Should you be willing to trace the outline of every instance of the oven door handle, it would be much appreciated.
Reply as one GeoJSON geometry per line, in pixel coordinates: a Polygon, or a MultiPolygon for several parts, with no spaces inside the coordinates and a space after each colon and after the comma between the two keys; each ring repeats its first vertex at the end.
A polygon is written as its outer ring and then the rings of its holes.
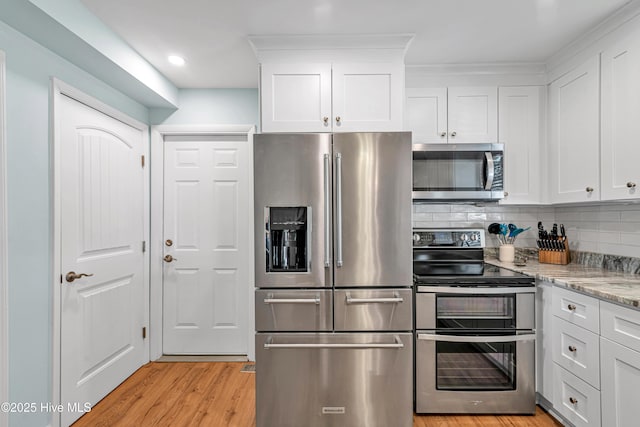
{"type": "Polygon", "coordinates": [[[444,286],[418,286],[417,293],[431,293],[454,294],[461,294],[476,295],[480,294],[487,295],[503,294],[505,295],[509,294],[534,293],[536,292],[536,286],[522,287],[472,287],[444,286]]]}
{"type": "Polygon", "coordinates": [[[500,336],[472,336],[450,335],[426,334],[419,334],[417,336],[418,340],[425,341],[441,341],[450,342],[473,343],[501,343],[519,341],[534,341],[536,337],[536,333],[531,333],[518,335],[500,336]]]}

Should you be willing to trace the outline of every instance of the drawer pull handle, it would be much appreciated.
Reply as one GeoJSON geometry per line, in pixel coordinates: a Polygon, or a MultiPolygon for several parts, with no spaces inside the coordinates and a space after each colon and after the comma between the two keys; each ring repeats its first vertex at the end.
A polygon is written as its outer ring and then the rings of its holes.
{"type": "Polygon", "coordinates": [[[400,297],[398,293],[394,291],[393,297],[383,298],[355,298],[351,297],[350,293],[346,293],[346,304],[360,304],[383,303],[401,303],[404,301],[402,297],[400,297]]]}
{"type": "Polygon", "coordinates": [[[576,405],[578,402],[578,400],[572,397],[570,397],[569,400],[571,404],[576,405]]]}
{"type": "Polygon", "coordinates": [[[568,304],[568,307],[567,305],[568,310],[573,311],[577,310],[576,309],[576,306],[572,304],[568,304]]]}
{"type": "Polygon", "coordinates": [[[573,353],[577,352],[577,348],[574,346],[568,346],[568,350],[573,353]]]}
{"type": "Polygon", "coordinates": [[[312,304],[319,305],[321,302],[319,297],[313,298],[274,298],[265,298],[264,301],[265,304],[312,304]]]}

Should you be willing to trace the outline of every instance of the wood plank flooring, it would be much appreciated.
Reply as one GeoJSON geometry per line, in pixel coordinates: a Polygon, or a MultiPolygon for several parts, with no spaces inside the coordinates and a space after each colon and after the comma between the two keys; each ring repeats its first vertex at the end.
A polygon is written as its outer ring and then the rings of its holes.
{"type": "MultiPolygon", "coordinates": [[[[208,363],[177,362],[172,363],[149,363],[140,369],[75,423],[73,427],[128,427],[132,426],[141,427],[153,426],[166,427],[194,426],[221,427],[255,427],[255,373],[240,372],[245,363],[237,362],[214,362],[208,363]]],[[[514,427],[518,426],[553,427],[561,425],[539,408],[535,416],[454,416],[448,415],[414,416],[414,427],[514,427]]]]}

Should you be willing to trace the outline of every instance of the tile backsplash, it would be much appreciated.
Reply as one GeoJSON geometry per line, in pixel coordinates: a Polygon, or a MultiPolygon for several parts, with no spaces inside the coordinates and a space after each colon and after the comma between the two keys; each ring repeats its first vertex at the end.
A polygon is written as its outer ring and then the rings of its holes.
{"type": "MultiPolygon", "coordinates": [[[[462,204],[413,204],[413,227],[477,227],[485,229],[493,222],[504,223],[513,223],[522,228],[531,227],[529,231],[521,234],[516,241],[516,247],[535,247],[537,236],[537,222],[542,221],[546,229],[550,230],[553,223],[564,223],[572,251],[573,250],[634,257],[640,257],[640,203],[632,204],[609,203],[589,206],[584,205],[567,207],[533,206],[506,206],[490,204],[484,205],[462,204]]],[[[496,237],[486,233],[488,247],[499,246],[496,237]]]]}

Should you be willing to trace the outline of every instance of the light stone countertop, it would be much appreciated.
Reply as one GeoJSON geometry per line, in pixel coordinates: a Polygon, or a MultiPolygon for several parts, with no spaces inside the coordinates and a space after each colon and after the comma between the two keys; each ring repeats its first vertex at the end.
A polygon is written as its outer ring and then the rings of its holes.
{"type": "Polygon", "coordinates": [[[607,270],[602,268],[590,267],[579,264],[571,263],[567,265],[541,264],[535,259],[528,259],[525,266],[517,266],[512,263],[500,262],[495,256],[485,256],[485,262],[550,282],[557,286],[575,290],[608,301],[640,309],[640,274],[625,273],[607,270]]]}

